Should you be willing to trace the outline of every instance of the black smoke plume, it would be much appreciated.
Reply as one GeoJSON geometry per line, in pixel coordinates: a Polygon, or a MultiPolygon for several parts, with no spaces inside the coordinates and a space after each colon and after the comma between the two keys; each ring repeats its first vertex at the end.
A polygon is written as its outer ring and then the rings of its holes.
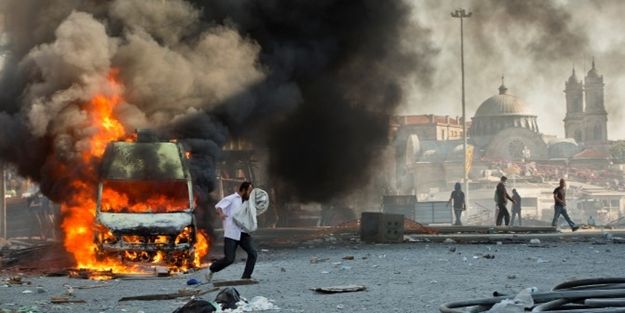
{"type": "Polygon", "coordinates": [[[388,118],[403,99],[405,86],[429,86],[432,69],[430,58],[438,52],[430,46],[428,31],[411,19],[411,7],[403,1],[290,1],[286,0],[268,1],[253,0],[237,1],[60,1],[8,0],[1,7],[7,21],[6,59],[0,80],[0,150],[2,158],[16,165],[21,174],[41,182],[43,193],[60,202],[72,193],[72,183],[77,177],[92,183],[92,164],[77,166],[81,154],[94,131],[84,106],[96,93],[114,92],[103,88],[111,68],[118,69],[125,101],[113,112],[129,133],[137,128],[156,127],[164,137],[180,139],[191,151],[193,176],[202,197],[214,188],[215,167],[222,146],[233,136],[249,137],[257,146],[269,148],[271,182],[284,186],[293,199],[304,201],[325,201],[357,189],[368,182],[370,169],[388,135],[388,118]]]}

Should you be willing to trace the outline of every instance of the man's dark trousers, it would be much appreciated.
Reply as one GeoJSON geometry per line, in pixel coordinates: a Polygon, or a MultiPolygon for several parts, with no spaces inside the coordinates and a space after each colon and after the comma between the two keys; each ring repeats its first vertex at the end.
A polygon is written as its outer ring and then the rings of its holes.
{"type": "Polygon", "coordinates": [[[224,238],[224,258],[215,261],[210,267],[210,271],[214,273],[222,270],[234,262],[237,247],[240,246],[247,254],[247,258],[244,272],[242,276],[243,279],[247,279],[251,278],[257,258],[257,253],[253,245],[252,237],[246,233],[242,233],[239,241],[229,238],[224,238]]]}
{"type": "Polygon", "coordinates": [[[555,205],[554,208],[554,217],[552,222],[552,226],[557,226],[557,225],[560,215],[562,215],[571,228],[575,227],[576,225],[571,219],[568,214],[566,207],[561,205],[555,205]]]}
{"type": "Polygon", "coordinates": [[[502,224],[502,220],[506,219],[505,220],[505,225],[508,226],[510,221],[510,215],[505,204],[499,203],[497,206],[499,210],[496,221],[496,225],[499,226],[502,224]]]}

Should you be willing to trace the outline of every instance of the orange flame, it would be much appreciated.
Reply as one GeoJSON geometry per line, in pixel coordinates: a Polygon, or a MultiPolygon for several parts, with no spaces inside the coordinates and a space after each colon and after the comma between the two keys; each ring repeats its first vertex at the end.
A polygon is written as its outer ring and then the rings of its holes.
{"type": "MultiPolygon", "coordinates": [[[[139,267],[123,263],[117,258],[110,258],[100,259],[96,258],[96,246],[94,242],[96,209],[96,186],[92,183],[98,175],[94,165],[91,169],[92,181],[74,180],[71,185],[76,191],[70,199],[66,199],[61,208],[64,218],[61,226],[65,234],[64,243],[65,249],[74,256],[78,268],[83,268],[99,271],[111,270],[117,273],[137,273],[142,271],[139,267]]],[[[123,125],[114,115],[115,108],[123,102],[123,87],[118,78],[119,70],[113,69],[109,72],[106,82],[101,89],[107,91],[96,95],[81,107],[86,111],[90,124],[91,135],[87,146],[81,154],[82,160],[85,164],[97,164],[101,159],[108,143],[117,140],[134,140],[133,135],[127,134],[123,125]]],[[[113,211],[123,208],[129,212],[146,212],[146,208],[151,212],[167,212],[176,210],[182,207],[189,207],[178,199],[174,199],[170,196],[157,194],[146,199],[133,200],[122,194],[110,190],[105,193],[106,201],[102,203],[104,209],[108,208],[113,211]]],[[[209,241],[203,233],[197,233],[192,266],[200,266],[202,257],[208,253],[209,241]]],[[[133,251],[124,251],[125,257],[132,259],[144,259],[149,254],[133,251]]],[[[157,251],[149,261],[157,263],[168,260],[162,251],[157,251]]],[[[165,236],[158,236],[154,243],[166,243],[169,239],[165,236]]],[[[112,237],[112,233],[107,230],[98,236],[112,237]]],[[[142,240],[137,238],[125,238],[131,241],[142,240]]]]}

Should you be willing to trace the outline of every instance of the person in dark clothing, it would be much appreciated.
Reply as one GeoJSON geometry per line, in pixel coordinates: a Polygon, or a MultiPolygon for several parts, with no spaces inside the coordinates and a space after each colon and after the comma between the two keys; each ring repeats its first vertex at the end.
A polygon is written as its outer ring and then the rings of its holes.
{"type": "Polygon", "coordinates": [[[495,195],[495,201],[497,205],[498,211],[496,222],[496,225],[499,226],[501,225],[503,220],[505,219],[505,225],[508,226],[510,221],[510,215],[507,209],[507,201],[510,200],[514,205],[515,201],[507,192],[505,184],[508,177],[502,176],[500,181],[496,188],[495,195]]]}
{"type": "Polygon", "coordinates": [[[465,196],[463,191],[461,189],[461,185],[458,181],[454,186],[454,190],[451,194],[448,202],[448,206],[450,205],[453,199],[453,207],[456,219],[454,225],[462,225],[461,220],[462,211],[466,210],[465,196]]]}
{"type": "Polygon", "coordinates": [[[518,214],[518,218],[519,226],[522,226],[521,213],[521,197],[515,188],[512,191],[512,197],[514,201],[512,208],[512,214],[510,222],[511,227],[512,226],[514,225],[515,218],[518,214]]]}
{"type": "Polygon", "coordinates": [[[564,179],[560,179],[559,186],[553,191],[555,204],[554,205],[554,217],[552,222],[552,226],[556,227],[561,214],[563,216],[573,231],[580,229],[571,219],[568,214],[566,207],[566,183],[564,179]]]}
{"type": "Polygon", "coordinates": [[[257,252],[253,243],[252,237],[234,222],[233,217],[241,208],[244,202],[249,200],[253,187],[250,182],[243,182],[240,186],[238,192],[224,198],[215,205],[217,215],[222,220],[224,232],[224,257],[212,263],[205,275],[207,281],[211,281],[214,273],[218,272],[232,264],[235,260],[235,255],[237,247],[241,247],[247,254],[247,258],[245,268],[241,279],[250,279],[254,269],[257,258],[257,252]]]}

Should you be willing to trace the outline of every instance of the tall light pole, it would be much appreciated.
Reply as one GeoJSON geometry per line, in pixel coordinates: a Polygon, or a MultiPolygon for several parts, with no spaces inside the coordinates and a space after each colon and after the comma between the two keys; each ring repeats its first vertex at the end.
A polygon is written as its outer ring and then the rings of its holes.
{"type": "Polygon", "coordinates": [[[4,162],[0,160],[0,230],[1,230],[0,234],[0,238],[8,240],[7,228],[7,224],[6,217],[7,219],[6,194],[6,183],[5,170],[5,166],[4,162]]]}
{"type": "Polygon", "coordinates": [[[451,13],[452,18],[460,18],[460,30],[461,48],[460,52],[461,60],[461,70],[462,92],[462,98],[461,102],[462,106],[463,133],[464,167],[464,175],[465,197],[465,203],[468,210],[469,205],[469,196],[468,173],[467,144],[467,136],[466,117],[465,94],[464,56],[463,33],[463,19],[468,18],[473,14],[464,10],[466,9],[457,9],[451,13]]]}

